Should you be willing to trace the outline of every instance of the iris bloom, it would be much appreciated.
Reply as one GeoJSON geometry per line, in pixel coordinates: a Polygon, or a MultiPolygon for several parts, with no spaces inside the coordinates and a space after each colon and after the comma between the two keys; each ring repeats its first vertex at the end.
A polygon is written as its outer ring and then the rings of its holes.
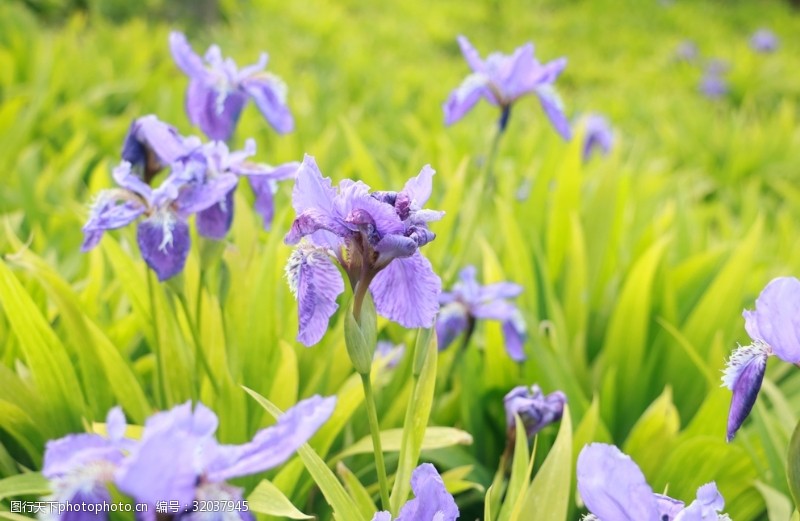
{"type": "Polygon", "coordinates": [[[555,391],[545,396],[538,385],[534,385],[529,388],[525,386],[518,386],[512,389],[504,398],[504,403],[508,433],[515,433],[515,415],[519,416],[525,427],[528,437],[532,437],[544,427],[561,419],[567,399],[563,392],[555,391]]]}
{"type": "Polygon", "coordinates": [[[363,295],[370,290],[378,313],[408,328],[432,326],[437,312],[441,281],[419,249],[436,237],[426,226],[429,222],[441,219],[444,213],[422,208],[431,195],[434,170],[427,165],[398,192],[370,192],[370,188],[362,182],[343,179],[335,189],[329,178],[323,178],[313,157],[306,155],[298,171],[293,194],[293,207],[298,214],[284,240],[287,244],[298,245],[290,257],[286,269],[287,279],[298,302],[299,324],[298,341],[309,347],[319,342],[327,329],[329,319],[337,308],[336,299],[344,290],[344,283],[333,259],[343,268],[355,292],[363,295]]]}
{"type": "Polygon", "coordinates": [[[591,114],[585,118],[585,130],[582,157],[584,162],[588,161],[595,150],[598,150],[603,155],[607,155],[612,148],[614,139],[612,130],[607,120],[602,116],[595,114],[591,114]]]}
{"type": "Polygon", "coordinates": [[[261,53],[258,63],[239,69],[231,58],[223,59],[219,46],[213,45],[207,51],[203,60],[194,52],[182,33],[172,32],[169,39],[172,55],[179,68],[190,77],[186,98],[186,108],[190,121],[199,127],[210,139],[226,141],[232,136],[241,113],[248,100],[252,99],[272,127],[279,133],[283,134],[293,130],[294,122],[286,102],[287,90],[286,84],[274,74],[262,72],[267,64],[267,54],[261,53]]]}
{"type": "Polygon", "coordinates": [[[772,31],[763,28],[756,31],[750,38],[750,47],[757,52],[764,53],[770,53],[775,51],[778,46],[778,38],[772,31]]]}
{"type": "Polygon", "coordinates": [[[539,63],[534,56],[534,47],[532,43],[528,43],[516,49],[513,55],[507,55],[497,52],[490,54],[484,61],[465,36],[458,36],[458,42],[465,59],[473,72],[453,91],[444,105],[445,123],[449,125],[459,121],[482,97],[502,110],[499,125],[501,131],[505,129],[512,104],[521,97],[528,94],[534,94],[538,97],[543,109],[559,134],[566,140],[570,140],[571,130],[560,99],[554,89],[553,84],[566,65],[566,58],[560,58],[544,64],[539,63]]]}
{"type": "Polygon", "coordinates": [[[174,127],[161,121],[154,115],[145,115],[133,121],[123,143],[122,154],[122,160],[131,163],[133,172],[149,185],[154,176],[169,165],[186,157],[201,145],[200,139],[194,136],[187,137],[181,136],[174,127]]]}
{"type": "MultiPolygon", "coordinates": [[[[443,481],[433,464],[426,463],[418,466],[412,474],[411,486],[416,498],[406,502],[394,521],[455,521],[459,515],[459,511],[452,495],[447,491],[443,481]]],[[[372,521],[393,521],[390,513],[386,511],[375,513],[372,521]]]]}
{"type": "MultiPolygon", "coordinates": [[[[191,513],[193,500],[242,501],[242,490],[225,482],[230,479],[261,472],[283,463],[326,422],[334,410],[336,398],[315,396],[298,403],[281,416],[275,425],[258,431],[251,441],[241,445],[225,445],[218,443],[214,435],[218,424],[217,415],[200,403],[193,410],[191,401],[165,412],[158,413],[147,420],[141,439],[121,465],[115,480],[118,489],[134,498],[139,503],[148,505],[148,511],[155,520],[154,506],[158,503],[177,501],[184,512],[179,515],[179,519],[197,521],[208,513],[191,513]]],[[[249,511],[236,512],[232,519],[250,520],[255,519],[249,511]]]]}
{"type": "MultiPolygon", "coordinates": [[[[107,485],[112,482],[118,466],[122,459],[129,440],[123,439],[126,425],[124,416],[120,408],[116,407],[107,414],[106,425],[108,437],[86,433],[69,435],[46,444],[42,474],[49,479],[52,494],[43,500],[67,504],[79,505],[83,503],[101,506],[113,501],[107,485]]],[[[59,514],[51,509],[50,515],[45,517],[47,520],[73,521],[108,520],[108,513],[98,514],[84,510],[68,511],[59,514]]],[[[104,512],[98,508],[97,512],[104,512]]]]}
{"type": "Polygon", "coordinates": [[[481,286],[476,280],[476,267],[468,266],[460,271],[459,280],[453,287],[452,292],[443,292],[439,300],[442,305],[436,325],[438,344],[440,350],[446,349],[461,333],[472,334],[477,319],[497,320],[501,321],[506,351],[513,360],[520,362],[526,359],[523,348],[526,336],[526,327],[520,311],[508,300],[517,297],[522,291],[522,287],[508,281],[481,286]]]}
{"type": "Polygon", "coordinates": [[[736,349],[728,361],[723,378],[723,385],[733,391],[727,426],[727,440],[731,441],[753,407],[763,380],[768,356],[773,355],[788,363],[795,364],[800,363],[800,280],[793,277],[781,277],[773,280],[763,289],[755,302],[755,310],[743,312],[745,328],[753,343],[736,349]]]}
{"type": "Polygon", "coordinates": [[[718,491],[715,483],[711,482],[698,488],[696,499],[687,508],[682,501],[653,492],[641,470],[629,456],[621,452],[616,446],[599,443],[594,443],[585,446],[579,455],[577,462],[577,487],[584,502],[591,515],[584,518],[584,521],[722,521],[731,521],[726,514],[718,514],[724,508],[724,500],[718,491]]]}

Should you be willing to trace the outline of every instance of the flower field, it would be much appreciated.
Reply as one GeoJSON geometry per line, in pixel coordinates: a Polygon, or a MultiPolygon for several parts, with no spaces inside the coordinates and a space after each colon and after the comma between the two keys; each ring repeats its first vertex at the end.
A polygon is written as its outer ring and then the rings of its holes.
{"type": "Polygon", "coordinates": [[[788,2],[491,0],[470,2],[201,1],[13,0],[0,5],[0,307],[0,519],[196,520],[307,519],[350,521],[519,521],[800,520],[800,187],[800,12],[788,2]]]}

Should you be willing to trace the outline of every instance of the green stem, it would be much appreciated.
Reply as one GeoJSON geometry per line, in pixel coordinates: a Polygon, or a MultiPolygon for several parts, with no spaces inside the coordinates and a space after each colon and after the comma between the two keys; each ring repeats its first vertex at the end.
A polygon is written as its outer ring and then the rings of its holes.
{"type": "Polygon", "coordinates": [[[380,429],[378,421],[375,399],[370,378],[370,374],[361,374],[371,434],[378,478],[382,505],[384,510],[391,510],[388,481],[381,444],[380,435],[380,429]]]}
{"type": "Polygon", "coordinates": [[[504,128],[502,125],[498,125],[491,143],[485,166],[486,189],[485,193],[490,194],[494,191],[494,164],[496,159],[500,141],[504,132],[504,128]]]}
{"type": "Polygon", "coordinates": [[[201,366],[208,378],[215,392],[218,392],[219,390],[209,363],[206,357],[200,340],[200,336],[198,331],[199,327],[199,321],[193,323],[189,310],[188,303],[185,296],[182,292],[178,292],[177,295],[191,332],[193,341],[196,349],[196,361],[198,365],[196,373],[198,376],[198,383],[197,387],[199,393],[200,385],[199,370],[201,366]]]}
{"type": "Polygon", "coordinates": [[[155,390],[156,398],[156,402],[162,407],[166,407],[166,394],[164,386],[164,378],[161,355],[159,330],[158,323],[158,312],[156,302],[154,285],[152,279],[153,275],[151,274],[148,268],[146,274],[151,312],[151,319],[153,327],[153,337],[154,341],[151,347],[155,358],[156,374],[155,390]]]}

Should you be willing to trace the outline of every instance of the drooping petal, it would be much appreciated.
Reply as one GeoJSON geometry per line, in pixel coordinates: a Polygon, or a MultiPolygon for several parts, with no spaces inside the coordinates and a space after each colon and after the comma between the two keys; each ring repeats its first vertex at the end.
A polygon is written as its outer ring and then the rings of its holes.
{"type": "Polygon", "coordinates": [[[525,361],[526,357],[524,350],[524,345],[526,338],[526,334],[527,330],[525,322],[519,310],[515,308],[515,311],[509,319],[505,320],[502,324],[502,329],[506,351],[511,358],[517,362],[525,361]]]}
{"type": "Polygon", "coordinates": [[[435,325],[438,343],[438,348],[440,351],[446,349],[458,336],[467,331],[469,324],[469,317],[466,308],[460,303],[454,302],[441,307],[435,325]]]}
{"type": "Polygon", "coordinates": [[[204,81],[192,79],[187,89],[186,108],[190,121],[197,126],[211,139],[222,141],[227,141],[232,136],[241,113],[248,99],[243,93],[236,91],[221,93],[204,81]]]}
{"type": "Polygon", "coordinates": [[[193,78],[203,79],[207,77],[208,72],[201,58],[193,51],[184,34],[174,31],[169,34],[169,43],[172,56],[178,66],[184,73],[193,78]]]}
{"type": "Polygon", "coordinates": [[[479,54],[466,37],[460,34],[457,39],[460,49],[465,59],[472,70],[476,72],[482,72],[484,67],[484,63],[479,54]]]}
{"type": "Polygon", "coordinates": [[[259,431],[249,443],[236,446],[220,446],[214,460],[210,461],[206,471],[207,479],[211,481],[221,481],[256,473],[272,468],[284,462],[302,445],[311,438],[324,423],[329,419],[335,408],[336,396],[324,398],[320,396],[314,396],[298,403],[281,416],[275,425],[259,431]]]}
{"type": "Polygon", "coordinates": [[[455,521],[459,515],[459,511],[454,499],[445,487],[441,477],[434,466],[428,462],[418,466],[412,474],[411,487],[416,497],[408,501],[401,509],[395,521],[421,521],[425,520],[448,521],[455,521]]]}
{"type": "Polygon", "coordinates": [[[221,240],[225,238],[232,224],[234,211],[234,201],[233,197],[235,189],[231,189],[223,199],[197,214],[196,220],[197,230],[202,236],[216,240],[221,240]]]}
{"type": "Polygon", "coordinates": [[[241,84],[243,89],[253,100],[263,115],[274,129],[281,134],[291,132],[294,128],[294,120],[286,102],[287,92],[286,84],[276,76],[271,74],[263,74],[243,80],[241,84]]]}
{"type": "Polygon", "coordinates": [[[490,99],[495,99],[488,94],[488,78],[479,72],[468,76],[464,80],[450,95],[443,105],[446,125],[451,125],[459,120],[467,114],[477,103],[483,97],[490,99]]]}
{"type": "Polygon", "coordinates": [[[176,275],[182,271],[189,252],[191,240],[188,225],[168,212],[160,212],[154,216],[140,222],[137,228],[137,241],[143,258],[150,268],[156,272],[159,281],[163,281],[176,275]]]}
{"type": "Polygon", "coordinates": [[[298,315],[299,329],[297,340],[307,346],[311,346],[319,342],[327,330],[329,320],[338,307],[336,300],[339,295],[344,292],[344,283],[338,270],[325,252],[310,245],[304,244],[295,249],[288,261],[285,270],[289,285],[298,302],[298,315]]]}
{"type": "Polygon", "coordinates": [[[763,343],[757,342],[753,344],[738,348],[728,361],[723,378],[723,385],[733,391],[727,425],[727,440],[731,441],[742,424],[752,409],[757,398],[765,373],[767,359],[769,355],[769,348],[763,343]]]}
{"type": "Polygon", "coordinates": [[[539,99],[543,109],[554,127],[563,139],[567,141],[571,139],[571,128],[568,120],[564,113],[563,103],[558,95],[552,85],[546,84],[536,89],[536,93],[539,99]]]}
{"type": "Polygon", "coordinates": [[[429,261],[417,251],[411,257],[394,259],[387,267],[378,272],[370,287],[377,312],[383,316],[398,323],[407,328],[429,327],[433,325],[439,306],[438,299],[441,292],[441,279],[435,274],[429,261]]]}
{"type": "Polygon", "coordinates": [[[277,189],[276,182],[270,179],[261,177],[254,176],[249,178],[250,184],[255,196],[254,207],[255,211],[261,216],[263,224],[265,230],[270,230],[274,214],[274,194],[277,189]]]}
{"type": "Polygon", "coordinates": [[[659,516],[657,504],[652,490],[638,466],[615,446],[599,443],[593,443],[584,447],[579,455],[577,463],[577,485],[581,496],[589,511],[601,520],[630,521],[657,520],[659,516]]]}
{"type": "Polygon", "coordinates": [[[762,290],[755,303],[755,311],[744,311],[746,329],[753,340],[760,340],[768,344],[774,354],[784,361],[793,364],[800,362],[800,280],[793,277],[781,277],[773,280],[762,290]]]}
{"type": "Polygon", "coordinates": [[[100,193],[91,208],[89,218],[82,229],[84,233],[84,239],[80,251],[87,252],[97,245],[105,231],[122,227],[128,225],[145,212],[145,206],[142,201],[129,198],[125,194],[115,190],[109,190],[100,193]],[[121,195],[126,197],[121,200],[121,195]]]}

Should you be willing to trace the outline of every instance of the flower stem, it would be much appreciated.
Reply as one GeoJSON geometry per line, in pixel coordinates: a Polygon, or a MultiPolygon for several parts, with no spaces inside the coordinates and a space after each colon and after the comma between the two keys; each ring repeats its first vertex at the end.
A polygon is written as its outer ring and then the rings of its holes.
{"type": "Polygon", "coordinates": [[[361,375],[372,440],[380,491],[382,505],[384,510],[390,510],[389,488],[384,459],[381,445],[380,434],[380,429],[378,421],[375,399],[369,373],[361,375]]]}
{"type": "Polygon", "coordinates": [[[163,407],[167,405],[166,394],[164,386],[164,378],[160,345],[160,339],[158,323],[158,311],[156,302],[154,285],[152,279],[153,276],[148,268],[146,274],[150,304],[151,318],[153,329],[153,337],[154,341],[151,348],[155,358],[156,375],[155,377],[156,381],[154,387],[157,402],[163,407]]]}
{"type": "MultiPolygon", "coordinates": [[[[178,292],[177,296],[189,326],[194,344],[195,344],[197,369],[196,373],[198,378],[198,397],[200,389],[200,381],[199,372],[201,365],[215,392],[219,390],[209,363],[205,355],[200,339],[199,330],[200,325],[199,316],[197,321],[193,323],[191,317],[187,300],[185,294],[178,292]]],[[[200,293],[197,298],[202,298],[200,293]]]]}
{"type": "Polygon", "coordinates": [[[468,326],[458,350],[454,355],[452,362],[448,370],[448,374],[445,383],[445,388],[451,385],[457,369],[460,366],[476,326],[476,321],[474,317],[470,316],[468,318],[468,326]]]}
{"type": "Polygon", "coordinates": [[[502,114],[495,131],[486,160],[486,169],[485,173],[486,181],[486,193],[492,193],[494,188],[494,164],[496,160],[499,144],[505,129],[510,113],[510,107],[505,107],[502,114]]]}

